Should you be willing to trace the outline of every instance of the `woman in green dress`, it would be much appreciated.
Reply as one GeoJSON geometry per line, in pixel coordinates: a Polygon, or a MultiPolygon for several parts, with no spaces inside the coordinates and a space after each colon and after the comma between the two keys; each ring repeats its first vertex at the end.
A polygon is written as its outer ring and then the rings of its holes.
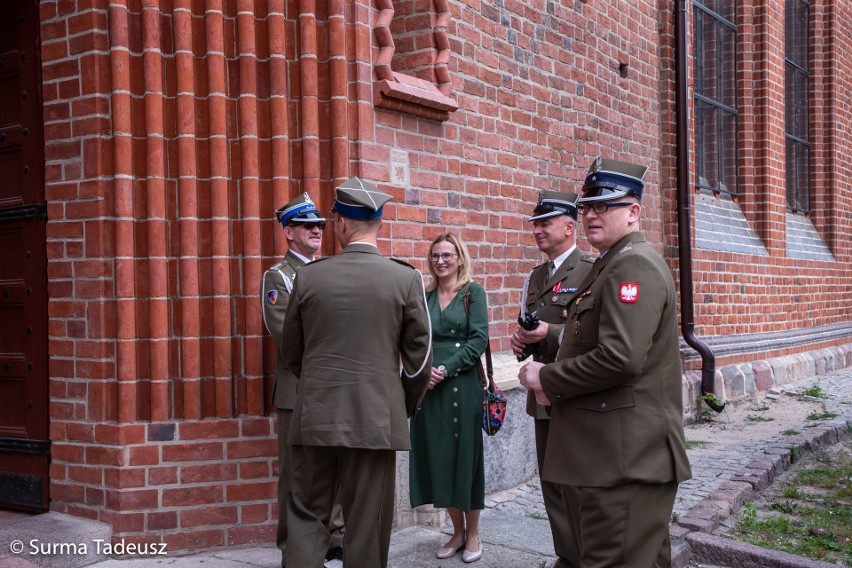
{"type": "Polygon", "coordinates": [[[470,278],[471,261],[466,245],[454,234],[443,234],[432,242],[428,258],[432,281],[427,287],[427,303],[431,318],[434,365],[429,386],[421,407],[411,421],[410,492],[412,508],[429,502],[437,508],[447,508],[453,527],[453,537],[436,552],[437,558],[450,558],[461,550],[463,562],[474,562],[482,556],[482,549],[479,531],[479,515],[484,506],[484,460],[482,430],[482,412],[483,393],[476,365],[477,360],[485,350],[488,340],[487,302],[484,289],[470,278]],[[468,294],[468,314],[465,310],[465,294],[468,294]]]}

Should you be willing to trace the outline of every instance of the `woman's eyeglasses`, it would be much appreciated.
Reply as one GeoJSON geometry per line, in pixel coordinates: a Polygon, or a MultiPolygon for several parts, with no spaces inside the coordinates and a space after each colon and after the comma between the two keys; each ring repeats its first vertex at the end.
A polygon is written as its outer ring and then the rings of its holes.
{"type": "Polygon", "coordinates": [[[599,215],[605,214],[608,208],[629,206],[634,203],[628,202],[596,202],[590,204],[586,203],[578,204],[576,209],[579,215],[586,215],[590,209],[599,215]]]}
{"type": "Polygon", "coordinates": [[[454,257],[458,254],[454,253],[445,252],[440,254],[433,254],[429,257],[434,264],[440,261],[448,262],[454,257]]]}

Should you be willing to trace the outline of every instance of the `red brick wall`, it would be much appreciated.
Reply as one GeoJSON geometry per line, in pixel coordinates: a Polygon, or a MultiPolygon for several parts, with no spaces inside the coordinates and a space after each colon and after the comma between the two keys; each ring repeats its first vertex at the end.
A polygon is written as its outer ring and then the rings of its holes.
{"type": "MultiPolygon", "coordinates": [[[[541,260],[526,222],[540,189],[578,190],[591,159],[600,154],[650,165],[644,202],[646,235],[676,268],[673,2],[435,1],[451,13],[446,29],[430,30],[441,18],[406,25],[403,10],[389,25],[400,37],[400,56],[390,63],[394,71],[428,79],[442,69],[419,60],[437,38],[449,38],[452,95],[460,108],[443,121],[434,109],[415,114],[416,103],[396,104],[406,112],[375,108],[376,6],[366,1],[224,0],[201,3],[188,0],[46,0],[41,3],[48,223],[52,470],[52,508],[111,522],[118,537],[165,539],[176,549],[271,538],[274,522],[274,424],[268,413],[275,348],[264,336],[257,289],[263,270],[285,251],[271,212],[294,195],[305,190],[327,211],[334,185],[353,174],[369,179],[394,195],[382,232],[381,249],[423,267],[428,242],[440,231],[459,231],[472,248],[475,274],[489,292],[493,349],[506,350],[525,273],[541,260]]],[[[849,321],[851,204],[850,167],[852,8],[825,0],[812,3],[816,29],[830,30],[833,41],[817,36],[813,68],[815,224],[838,262],[792,261],[784,256],[783,88],[782,15],[772,2],[741,2],[739,55],[742,209],[771,251],[767,258],[695,250],[696,314],[699,336],[768,332],[849,321]]],[[[398,5],[422,13],[429,2],[406,2],[398,5]]],[[[334,251],[327,233],[325,253],[334,251]]]]}
{"type": "MultiPolygon", "coordinates": [[[[848,239],[837,236],[852,234],[852,208],[848,178],[851,149],[847,132],[850,124],[848,93],[850,80],[849,61],[851,7],[830,2],[813,2],[811,12],[811,33],[814,40],[811,62],[812,221],[834,256],[835,263],[790,259],[785,252],[784,91],[784,3],[764,2],[744,2],[738,18],[738,59],[740,154],[740,204],[750,225],[758,232],[770,255],[766,257],[697,250],[694,262],[696,315],[699,333],[709,336],[765,333],[845,323],[851,319],[848,297],[852,290],[852,249],[848,239]]],[[[769,352],[772,356],[791,351],[769,352]]]]}
{"type": "Polygon", "coordinates": [[[662,233],[659,165],[660,151],[659,55],[656,49],[658,14],[652,6],[546,2],[535,5],[508,1],[502,10],[492,3],[454,2],[448,33],[453,57],[450,63],[454,92],[460,107],[444,124],[379,110],[371,140],[365,136],[361,174],[391,187],[390,151],[405,150],[410,164],[410,188],[406,205],[392,209],[386,234],[392,238],[392,254],[413,259],[421,269],[430,240],[443,230],[459,231],[470,247],[476,276],[489,292],[492,346],[505,351],[525,274],[542,258],[534,244],[527,223],[540,189],[577,191],[594,156],[602,154],[649,164],[645,228],[650,241],[660,243],[662,233]],[[624,79],[618,74],[621,63],[628,66],[624,79]]]}

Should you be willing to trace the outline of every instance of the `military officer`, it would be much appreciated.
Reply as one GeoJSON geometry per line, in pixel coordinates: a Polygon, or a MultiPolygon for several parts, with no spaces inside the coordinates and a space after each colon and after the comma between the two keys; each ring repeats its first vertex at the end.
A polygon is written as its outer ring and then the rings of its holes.
{"type": "MultiPolygon", "coordinates": [[[[534,360],[545,364],[554,362],[559,345],[558,339],[567,317],[570,303],[576,295],[577,287],[590,271],[595,260],[593,256],[582,253],[576,246],[577,194],[543,190],[530,220],[533,224],[532,232],[538,247],[550,260],[535,267],[529,275],[522,298],[521,316],[534,315],[541,321],[530,331],[519,325],[511,338],[512,349],[519,359],[524,357],[524,350],[532,347],[534,360]]],[[[542,479],[542,492],[558,560],[553,568],[579,568],[578,552],[572,545],[570,523],[563,505],[560,485],[542,479]]],[[[527,402],[527,413],[534,418],[536,447],[539,473],[543,470],[549,427],[549,417],[544,407],[535,403],[535,395],[530,390],[527,402]]]]}
{"type": "MultiPolygon", "coordinates": [[[[326,224],[326,219],[322,217],[306,192],[277,210],[276,218],[283,228],[289,249],[282,260],[271,267],[264,274],[261,295],[264,323],[280,349],[277,359],[273,403],[278,410],[279,483],[278,490],[279,517],[278,521],[277,546],[282,552],[282,566],[285,558],[287,541],[286,518],[286,495],[290,487],[290,459],[286,442],[289,424],[296,395],[296,379],[280,355],[281,346],[286,339],[282,333],[282,327],[295,277],[297,268],[312,261],[322,242],[322,232],[326,224]]],[[[342,557],[341,545],[343,538],[343,520],[341,507],[337,502],[328,528],[331,534],[329,557],[342,557]]]]}
{"type": "Polygon", "coordinates": [[[287,501],[288,539],[287,566],[319,568],[329,541],[327,526],[331,515],[333,487],[340,482],[340,497],[346,522],[343,565],[349,568],[383,568],[387,565],[395,497],[396,451],[410,449],[407,420],[425,394],[431,374],[431,331],[421,274],[409,265],[382,257],[376,245],[384,205],[391,197],[359,178],[352,178],[337,187],[332,220],[335,237],[343,248],[340,254],[300,267],[282,330],[288,340],[283,346],[283,358],[299,379],[289,438],[293,453],[292,488],[287,501]]]}
{"type": "Polygon", "coordinates": [[[578,288],[576,298],[572,303],[555,363],[533,362],[526,364],[518,374],[522,384],[535,393],[538,403],[553,405],[543,479],[560,484],[581,566],[633,567],[640,568],[671,566],[668,528],[678,483],[691,477],[682,428],[681,362],[678,344],[676,295],[671,273],[663,259],[646,243],[639,229],[646,167],[598,157],[588,172],[578,207],[589,242],[602,254],[578,288]]]}

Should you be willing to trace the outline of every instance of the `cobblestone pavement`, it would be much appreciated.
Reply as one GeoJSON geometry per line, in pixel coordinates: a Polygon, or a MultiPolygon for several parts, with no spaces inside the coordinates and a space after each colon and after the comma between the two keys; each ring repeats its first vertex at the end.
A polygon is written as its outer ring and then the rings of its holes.
{"type": "MultiPolygon", "coordinates": [[[[799,428],[806,424],[794,416],[778,421],[767,437],[763,432],[754,440],[746,436],[739,440],[729,441],[714,449],[703,447],[687,450],[694,478],[680,484],[673,513],[679,516],[695,506],[738,472],[765,449],[784,444],[785,435],[781,433],[794,420],[799,428]]],[[[760,401],[739,403],[739,407],[769,402],[782,407],[797,399],[790,394],[799,395],[806,390],[818,385],[827,398],[800,397],[816,406],[822,405],[826,412],[832,412],[841,416],[852,416],[852,369],[844,369],[833,373],[807,379],[772,390],[760,401]]],[[[539,479],[535,477],[523,485],[486,496],[486,507],[507,513],[546,519],[539,479]]],[[[703,428],[710,429],[710,425],[697,424],[687,428],[687,440],[703,428]]],[[[712,439],[713,432],[704,436],[712,439]]]]}

